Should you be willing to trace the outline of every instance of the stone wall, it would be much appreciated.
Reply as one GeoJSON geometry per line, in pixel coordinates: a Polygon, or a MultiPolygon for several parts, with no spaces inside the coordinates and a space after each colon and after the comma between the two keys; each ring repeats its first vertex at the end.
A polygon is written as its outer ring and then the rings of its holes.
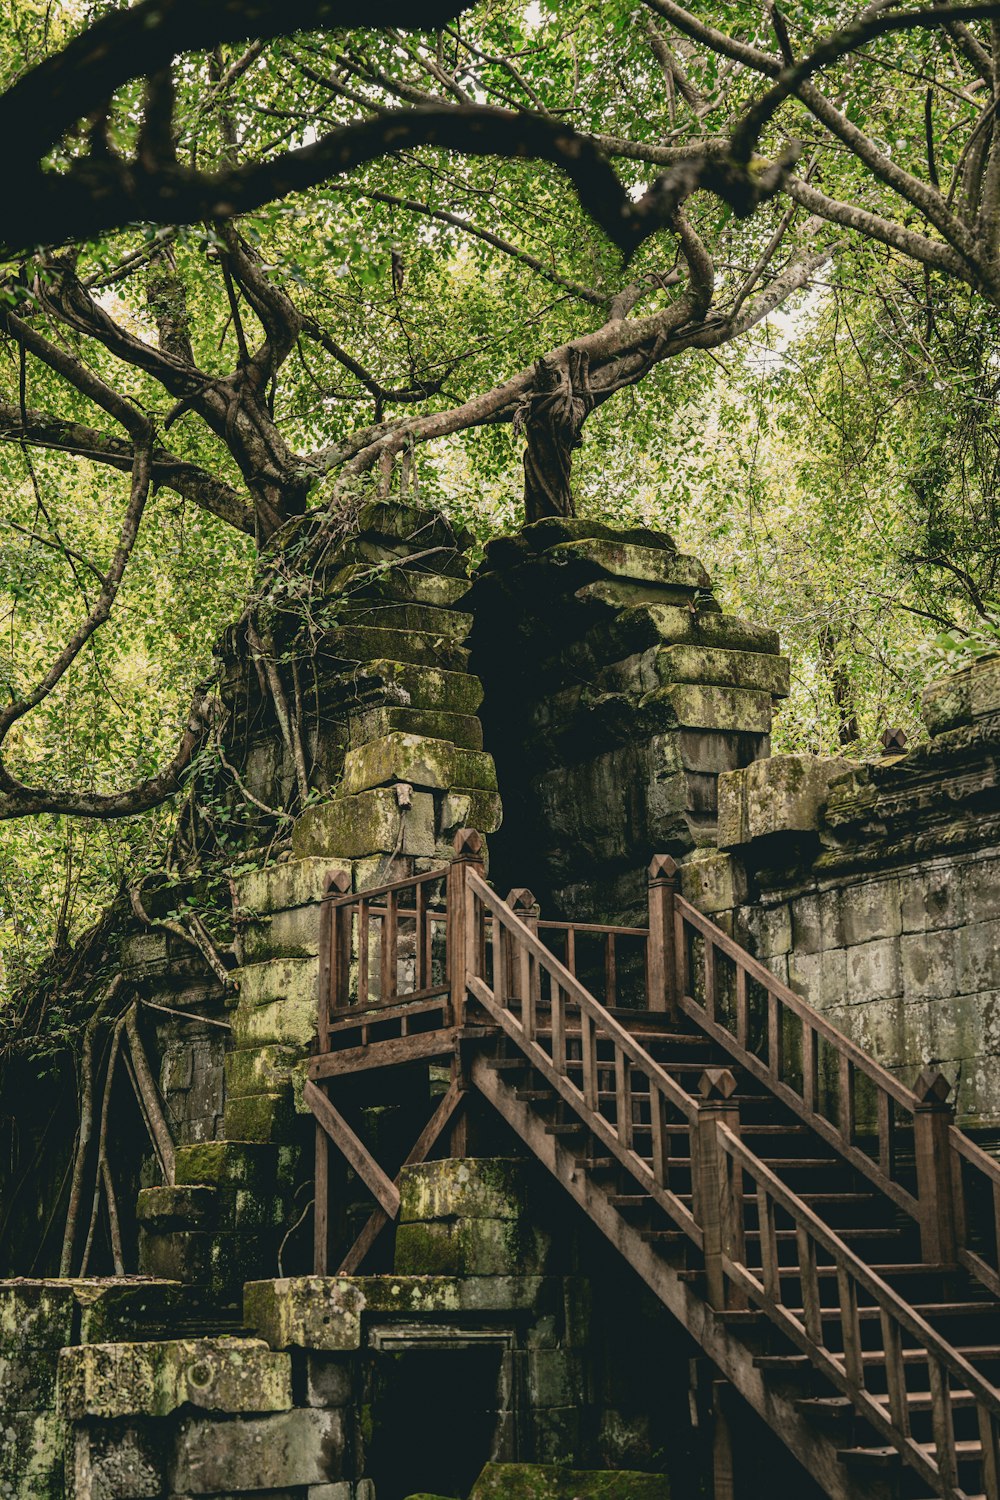
{"type": "Polygon", "coordinates": [[[725,925],[735,924],[768,966],[889,1068],[911,1081],[927,1061],[940,1065],[956,1085],[960,1122],[988,1134],[1000,1128],[1000,659],[996,656],[932,685],[923,702],[930,739],[910,752],[867,765],[797,756],[779,756],[720,779],[718,854],[695,857],[683,869],[683,892],[725,925]]]}
{"type": "Polygon", "coordinates": [[[500,886],[530,883],[548,913],[610,920],[636,918],[645,907],[642,875],[654,851],[680,856],[695,847],[714,846],[717,777],[769,754],[773,704],[788,692],[788,662],[780,656],[776,633],[721,613],[702,564],[678,551],[669,537],[643,529],[619,533],[592,522],[545,520],[490,545],[472,592],[472,662],[486,689],[482,713],[486,744],[496,760],[504,797],[505,822],[491,848],[500,886]]]}

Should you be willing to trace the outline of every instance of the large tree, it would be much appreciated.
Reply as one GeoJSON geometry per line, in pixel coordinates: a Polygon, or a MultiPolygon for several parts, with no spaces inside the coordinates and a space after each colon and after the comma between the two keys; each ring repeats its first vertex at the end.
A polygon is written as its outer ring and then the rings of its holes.
{"type": "MultiPolygon", "coordinates": [[[[524,440],[524,515],[572,512],[572,456],[591,412],[676,354],[718,348],[759,323],[826,263],[837,242],[823,221],[916,258],[932,273],[963,279],[996,303],[1000,167],[990,5],[907,11],[872,5],[845,28],[812,6],[796,17],[736,7],[726,33],[668,0],[593,5],[353,5],[345,1],[146,0],[130,9],[105,8],[77,35],[57,35],[50,10],[13,6],[5,24],[25,55],[40,42],[50,55],[12,80],[0,103],[10,149],[1,239],[9,255],[0,319],[12,358],[0,433],[24,457],[37,446],[129,475],[116,544],[99,564],[83,617],[33,677],[13,670],[9,702],[0,713],[0,746],[64,681],[113,609],[152,494],[163,487],[275,553],[288,522],[311,507],[339,518],[365,486],[412,487],[423,447],[477,427],[507,426],[524,440]],[[924,176],[905,158],[922,150],[924,176]]],[[[206,729],[210,696],[202,687],[169,763],[125,789],[66,790],[0,764],[0,818],[50,810],[107,819],[149,808],[171,793],[206,729]]],[[[50,527],[40,542],[71,557],[50,527]]]]}

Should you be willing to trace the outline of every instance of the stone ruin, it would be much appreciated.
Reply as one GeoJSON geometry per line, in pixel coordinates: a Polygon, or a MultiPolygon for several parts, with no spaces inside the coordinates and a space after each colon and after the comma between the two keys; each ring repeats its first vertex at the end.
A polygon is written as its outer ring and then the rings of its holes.
{"type": "MultiPolygon", "coordinates": [[[[8,1211],[0,1301],[0,1497],[4,1500],[194,1500],[402,1500],[410,1494],[677,1497],[698,1493],[708,1466],[716,1377],[700,1352],[578,1213],[554,1200],[542,1172],[493,1121],[480,1120],[464,1154],[401,1169],[399,1219],[390,1243],[357,1275],[313,1277],[309,1222],[313,1124],[301,1097],[302,1067],[315,1039],[321,902],[335,871],[356,891],[447,864],[458,828],[485,833],[496,888],[530,884],[546,915],[625,923],[644,918],[649,858],[674,856],[685,896],[907,1081],[933,1058],[956,1084],[960,1118],[991,1146],[1000,1128],[1000,796],[1000,661],[986,660],[932,687],[925,700],[928,743],[874,764],[770,754],[771,717],[789,685],[775,632],[723,614],[702,566],[659,533],[549,520],[493,544],[470,574],[467,541],[436,513],[377,502],[327,555],[314,584],[309,651],[317,669],[302,694],[301,723],[316,796],[262,865],[235,877],[222,976],[157,921],[179,897],[165,882],[146,881],[148,922],[123,917],[115,937],[122,980],[136,1000],[173,1144],[173,1179],[166,1182],[135,1122],[122,1127],[120,1204],[127,1274],[111,1274],[103,1244],[87,1275],[57,1277],[60,1195],[73,1161],[72,1131],[46,1141],[28,1064],[8,1074],[1,1106],[21,1127],[7,1182],[38,1206],[8,1211]]],[[[296,778],[295,751],[244,639],[233,629],[221,641],[226,757],[256,804],[283,805],[296,778]]],[[[448,1076],[432,1063],[355,1100],[371,1140],[390,1158],[408,1144],[448,1076]]],[[[777,1494],[811,1495],[810,1485],[765,1427],[745,1421],[777,1494]]],[[[345,1165],[336,1208],[349,1243],[371,1209],[364,1187],[345,1165]]],[[[275,613],[273,654],[289,663],[306,643],[275,613]]]]}

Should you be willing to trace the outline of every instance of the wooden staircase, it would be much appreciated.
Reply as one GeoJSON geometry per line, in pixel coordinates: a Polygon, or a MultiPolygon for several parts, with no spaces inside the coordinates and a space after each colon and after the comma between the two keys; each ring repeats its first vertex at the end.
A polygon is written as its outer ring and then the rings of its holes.
{"type": "MultiPolygon", "coordinates": [[[[432,921],[448,923],[441,962],[448,989],[448,1023],[472,1087],[485,1097],[693,1338],[717,1368],[834,1500],[1000,1500],[1000,1168],[953,1124],[943,1077],[928,1069],[911,1092],[678,895],[673,862],[661,857],[651,867],[649,927],[645,929],[539,921],[529,891],[498,897],[483,877],[475,836],[460,837],[444,909],[431,918],[426,890],[408,905],[401,883],[363,898],[339,895],[327,950],[333,1007],[320,1023],[327,1048],[339,1025],[352,1038],[351,953],[358,954],[351,907],[364,899],[364,947],[378,943],[383,984],[377,1000],[365,991],[364,1014],[405,1010],[406,916],[414,916],[419,960],[408,984],[419,998],[433,985],[432,921]]],[[[324,1165],[330,1128],[316,1109],[324,1165]]],[[[319,1054],[313,1088],[329,1075],[319,1054]]],[[[391,1219],[391,1198],[383,1196],[383,1220],[391,1219]]]]}

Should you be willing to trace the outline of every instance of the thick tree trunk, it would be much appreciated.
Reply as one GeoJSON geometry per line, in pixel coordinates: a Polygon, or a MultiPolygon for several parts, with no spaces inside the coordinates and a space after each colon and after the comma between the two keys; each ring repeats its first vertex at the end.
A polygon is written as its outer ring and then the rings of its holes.
{"type": "Polygon", "coordinates": [[[573,450],[580,444],[583,422],[595,404],[588,383],[587,359],[573,350],[568,359],[540,360],[537,365],[534,390],[527,402],[523,423],[526,446],[524,457],[525,491],[525,519],[528,524],[547,516],[571,516],[576,513],[571,484],[573,450]]]}

